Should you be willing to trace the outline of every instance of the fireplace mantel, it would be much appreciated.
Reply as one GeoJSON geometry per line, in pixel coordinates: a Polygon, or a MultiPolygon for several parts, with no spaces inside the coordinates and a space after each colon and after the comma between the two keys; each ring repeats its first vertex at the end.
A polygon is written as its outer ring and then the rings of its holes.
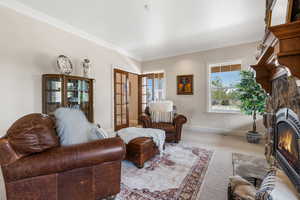
{"type": "Polygon", "coordinates": [[[270,82],[288,71],[285,69],[287,68],[291,74],[296,77],[300,78],[300,21],[296,21],[298,22],[289,23],[277,26],[270,27],[268,33],[267,33],[262,46],[264,47],[256,65],[251,66],[256,72],[256,79],[269,94],[271,94],[272,84],[270,82]]]}

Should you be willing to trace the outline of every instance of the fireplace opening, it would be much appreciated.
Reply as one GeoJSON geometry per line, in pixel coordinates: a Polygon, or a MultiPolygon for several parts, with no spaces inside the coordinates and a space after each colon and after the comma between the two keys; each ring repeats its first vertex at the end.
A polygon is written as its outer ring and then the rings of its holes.
{"type": "Polygon", "coordinates": [[[274,142],[274,151],[275,157],[278,163],[288,176],[296,187],[300,193],[300,151],[299,153],[300,145],[300,121],[297,114],[290,109],[285,108],[279,110],[276,114],[276,124],[274,142]]]}
{"type": "Polygon", "coordinates": [[[299,157],[297,140],[295,131],[289,124],[285,122],[282,122],[277,125],[278,131],[278,149],[281,153],[287,160],[295,169],[298,172],[300,172],[299,165],[299,157]]]}

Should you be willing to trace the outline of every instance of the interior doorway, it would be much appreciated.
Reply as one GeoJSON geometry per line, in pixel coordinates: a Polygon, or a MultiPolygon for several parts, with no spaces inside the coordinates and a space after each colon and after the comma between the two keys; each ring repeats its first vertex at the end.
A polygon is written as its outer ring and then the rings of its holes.
{"type": "Polygon", "coordinates": [[[118,69],[114,69],[114,126],[115,132],[123,128],[134,127],[138,125],[138,107],[139,103],[138,102],[139,90],[138,83],[139,75],[118,69]]]}

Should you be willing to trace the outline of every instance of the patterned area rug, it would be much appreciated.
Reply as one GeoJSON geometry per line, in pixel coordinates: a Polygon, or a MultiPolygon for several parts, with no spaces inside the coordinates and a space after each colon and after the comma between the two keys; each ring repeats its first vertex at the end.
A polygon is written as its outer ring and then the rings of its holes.
{"type": "Polygon", "coordinates": [[[201,186],[213,153],[213,151],[211,151],[199,148],[185,146],[181,144],[167,144],[164,155],[160,156],[159,155],[146,163],[143,169],[138,169],[131,163],[125,160],[122,165],[122,178],[121,191],[117,198],[119,200],[194,200],[198,199],[201,186]]]}

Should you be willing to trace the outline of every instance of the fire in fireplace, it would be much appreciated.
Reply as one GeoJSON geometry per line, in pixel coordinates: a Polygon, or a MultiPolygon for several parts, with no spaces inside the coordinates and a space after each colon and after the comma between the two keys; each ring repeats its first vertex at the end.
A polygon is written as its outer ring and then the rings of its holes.
{"type": "Polygon", "coordinates": [[[297,156],[296,153],[295,148],[293,148],[294,146],[292,145],[293,137],[293,133],[290,131],[285,131],[284,133],[283,131],[279,137],[279,149],[285,152],[286,152],[291,155],[296,156],[297,156]]]}
{"type": "Polygon", "coordinates": [[[280,122],[282,123],[277,124],[278,136],[278,147],[277,147],[280,152],[295,169],[296,169],[300,166],[297,166],[297,163],[299,160],[298,146],[296,137],[295,137],[297,134],[293,128],[291,127],[289,123],[285,122],[280,122]]]}
{"type": "Polygon", "coordinates": [[[299,153],[300,145],[300,122],[296,113],[295,113],[290,109],[285,108],[278,111],[276,115],[276,125],[274,141],[274,150],[275,156],[279,164],[289,177],[299,191],[300,191],[300,151],[299,153]]]}

